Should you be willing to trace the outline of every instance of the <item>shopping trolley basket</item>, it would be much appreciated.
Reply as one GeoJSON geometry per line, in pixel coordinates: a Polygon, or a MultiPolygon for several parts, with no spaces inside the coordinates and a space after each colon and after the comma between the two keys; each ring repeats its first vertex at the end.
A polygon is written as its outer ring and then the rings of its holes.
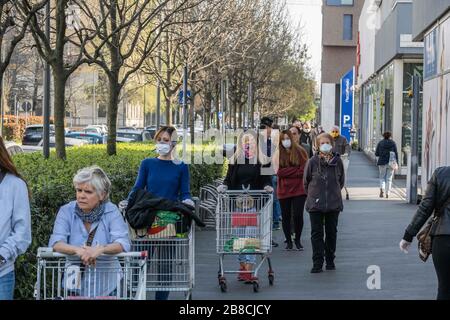
{"type": "Polygon", "coordinates": [[[151,232],[154,228],[135,230],[129,226],[129,233],[131,237],[132,247],[132,251],[148,251],[146,283],[146,288],[147,292],[165,291],[185,293],[185,299],[192,299],[192,291],[194,286],[195,264],[194,258],[195,250],[194,236],[195,232],[195,226],[193,221],[186,230],[186,223],[182,218],[180,221],[167,225],[165,229],[155,234],[151,232]]]}
{"type": "Polygon", "coordinates": [[[274,278],[274,274],[271,263],[270,256],[272,249],[272,213],[273,195],[265,191],[258,191],[242,190],[240,191],[229,191],[218,194],[218,201],[216,219],[216,227],[217,235],[216,240],[217,253],[219,256],[219,271],[218,275],[220,287],[223,293],[227,291],[227,286],[225,274],[235,274],[244,271],[224,270],[224,258],[228,255],[250,255],[261,256],[261,260],[252,271],[246,271],[252,275],[253,291],[258,293],[259,289],[258,271],[267,259],[269,269],[268,272],[269,284],[273,286],[274,278]]]}
{"type": "Polygon", "coordinates": [[[95,266],[86,266],[82,265],[81,261],[77,256],[69,255],[53,252],[53,248],[39,248],[37,255],[37,281],[35,287],[35,296],[37,300],[90,299],[145,300],[145,287],[147,252],[132,252],[113,255],[102,255],[97,258],[95,266]]]}

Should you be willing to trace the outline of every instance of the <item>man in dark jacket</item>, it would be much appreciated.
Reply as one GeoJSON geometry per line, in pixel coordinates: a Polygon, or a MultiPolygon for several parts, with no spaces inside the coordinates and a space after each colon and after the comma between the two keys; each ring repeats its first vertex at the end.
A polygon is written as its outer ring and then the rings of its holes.
{"type": "Polygon", "coordinates": [[[315,150],[315,140],[316,136],[312,130],[310,122],[306,121],[303,125],[303,129],[300,136],[300,144],[303,146],[307,145],[308,146],[307,151],[310,159],[314,154],[315,150]]]}
{"type": "Polygon", "coordinates": [[[391,152],[395,153],[395,161],[398,163],[399,160],[396,143],[391,139],[391,133],[386,131],[383,135],[384,139],[378,143],[376,150],[375,155],[378,159],[377,164],[379,168],[380,176],[380,198],[383,198],[385,193],[387,198],[388,198],[392,186],[392,182],[394,173],[394,168],[389,165],[391,152]]]}
{"type": "Polygon", "coordinates": [[[439,220],[434,225],[431,231],[432,239],[432,256],[434,265],[438,280],[438,291],[437,300],[450,300],[450,205],[450,167],[442,167],[435,170],[430,180],[424,197],[416,213],[411,222],[406,229],[403,239],[400,243],[400,249],[407,253],[413,239],[435,211],[435,215],[439,216],[439,220]]]}

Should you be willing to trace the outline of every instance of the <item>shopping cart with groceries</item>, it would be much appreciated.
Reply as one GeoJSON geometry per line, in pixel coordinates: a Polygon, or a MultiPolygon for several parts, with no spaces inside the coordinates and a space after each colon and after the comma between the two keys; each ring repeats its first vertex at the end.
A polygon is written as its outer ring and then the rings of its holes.
{"type": "Polygon", "coordinates": [[[266,260],[268,264],[268,274],[269,284],[273,286],[274,280],[274,273],[271,262],[270,256],[272,249],[272,209],[273,197],[272,193],[264,191],[244,189],[242,190],[219,192],[216,217],[216,229],[217,233],[216,240],[217,253],[219,256],[219,270],[218,275],[219,285],[222,292],[227,292],[227,286],[225,274],[250,273],[254,292],[258,292],[260,287],[259,284],[258,273],[266,260]],[[262,258],[251,271],[224,270],[224,260],[226,256],[232,256],[235,255],[248,255],[262,258]]]}

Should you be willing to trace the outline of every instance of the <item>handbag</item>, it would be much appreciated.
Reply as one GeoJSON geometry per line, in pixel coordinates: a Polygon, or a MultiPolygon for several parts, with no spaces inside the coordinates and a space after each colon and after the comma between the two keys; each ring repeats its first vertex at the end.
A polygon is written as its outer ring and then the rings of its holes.
{"type": "Polygon", "coordinates": [[[390,154],[389,165],[392,170],[398,170],[398,164],[396,159],[395,152],[391,151],[390,154]]]}
{"type": "Polygon", "coordinates": [[[450,206],[450,197],[440,208],[439,210],[435,210],[433,217],[429,220],[425,227],[423,227],[421,231],[417,234],[418,244],[419,258],[424,262],[426,262],[432,253],[432,238],[431,233],[432,231],[438,223],[442,213],[449,204],[450,206]]]}

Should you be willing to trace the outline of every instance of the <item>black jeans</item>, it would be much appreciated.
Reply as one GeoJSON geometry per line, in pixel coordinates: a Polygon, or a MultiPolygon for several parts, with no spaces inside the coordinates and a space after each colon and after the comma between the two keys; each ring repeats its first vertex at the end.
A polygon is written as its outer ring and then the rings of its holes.
{"type": "Polygon", "coordinates": [[[303,217],[304,206],[306,199],[306,195],[300,196],[289,198],[283,199],[279,199],[282,213],[282,225],[285,236],[288,243],[292,243],[291,232],[291,217],[292,215],[294,220],[295,240],[300,241],[302,231],[304,222],[303,217]]]}
{"type": "Polygon", "coordinates": [[[327,265],[332,265],[334,264],[337,236],[337,228],[339,212],[329,212],[325,213],[321,212],[310,213],[311,229],[311,238],[313,253],[313,262],[314,266],[322,268],[325,257],[327,265]],[[325,228],[325,241],[324,238],[324,226],[325,228]]]}
{"type": "Polygon", "coordinates": [[[437,300],[450,300],[450,236],[436,236],[433,238],[432,255],[433,261],[438,280],[438,291],[437,300]]]}

